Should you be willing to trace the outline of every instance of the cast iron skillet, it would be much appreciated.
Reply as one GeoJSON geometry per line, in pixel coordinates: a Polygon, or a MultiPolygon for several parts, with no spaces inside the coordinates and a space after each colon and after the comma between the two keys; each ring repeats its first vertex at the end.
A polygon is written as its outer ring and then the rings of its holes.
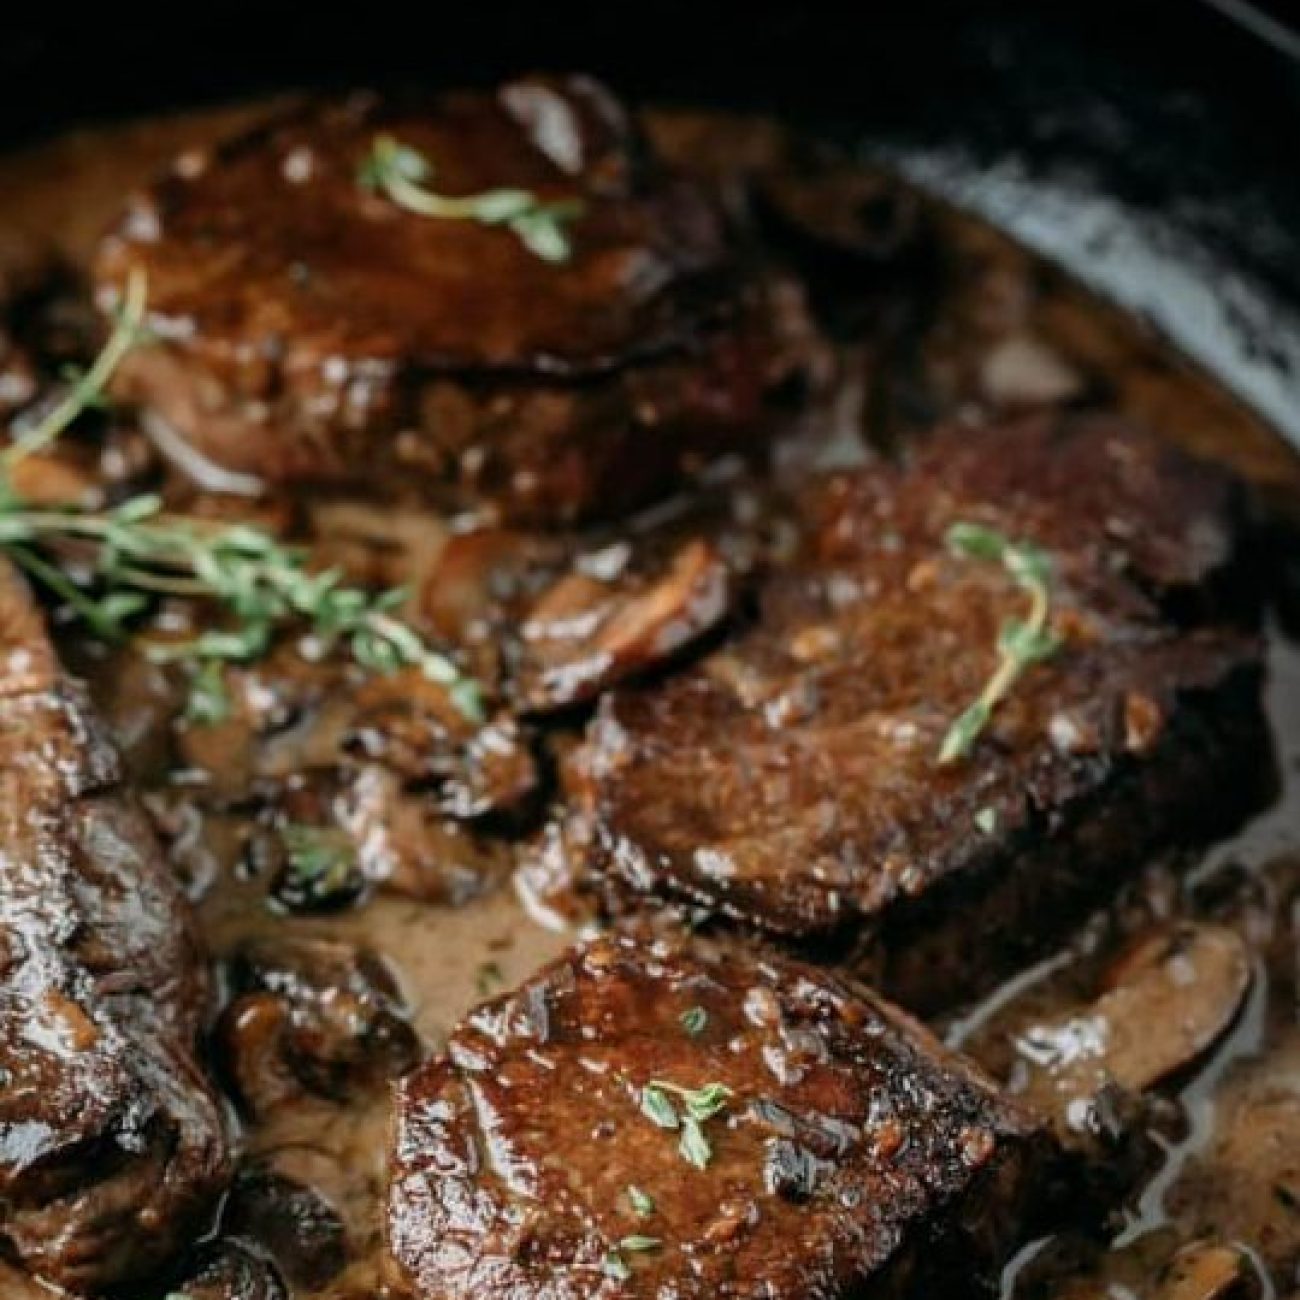
{"type": "Polygon", "coordinates": [[[1253,402],[1300,447],[1300,323],[1300,39],[1239,0],[1022,1],[1017,3],[905,1],[894,13],[862,6],[857,13],[755,0],[740,13],[702,0],[655,0],[637,11],[618,3],[493,3],[483,0],[400,9],[381,0],[334,13],[265,1],[173,10],[157,19],[108,7],[71,27],[33,12],[8,20],[0,34],[0,148],[33,139],[67,125],[295,86],[478,81],[535,67],[591,69],[628,96],[767,110],[848,142],[1047,252],[1097,289],[1152,319],[1221,380],[1253,402]]]}
{"type": "Polygon", "coordinates": [[[628,95],[769,110],[846,139],[1007,229],[1157,325],[1300,444],[1300,171],[1300,24],[1287,24],[1288,0],[908,1],[900,5],[653,0],[637,7],[612,0],[471,0],[423,6],[380,0],[340,7],[229,0],[158,11],[104,6],[73,21],[62,6],[31,6],[0,31],[0,145],[38,137],[70,123],[299,85],[333,86],[420,80],[468,82],[539,67],[589,69],[628,95]]]}

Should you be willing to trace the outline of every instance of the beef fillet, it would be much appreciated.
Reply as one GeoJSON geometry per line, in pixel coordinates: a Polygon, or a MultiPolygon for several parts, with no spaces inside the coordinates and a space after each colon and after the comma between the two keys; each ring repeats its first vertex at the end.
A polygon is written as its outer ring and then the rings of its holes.
{"type": "Polygon", "coordinates": [[[222,1111],[196,1061],[195,1048],[208,1000],[207,976],[190,913],[141,812],[123,790],[119,758],[89,710],[82,689],[62,674],[41,622],[19,577],[6,567],[0,570],[0,861],[0,1070],[0,1241],[33,1275],[80,1293],[143,1277],[191,1238],[220,1190],[229,1164],[222,1111]]]}
{"type": "Polygon", "coordinates": [[[727,451],[758,455],[775,429],[779,393],[795,389],[813,352],[798,292],[744,265],[717,207],[700,187],[655,162],[620,104],[589,79],[519,81],[492,93],[454,93],[416,101],[359,97],[307,106],[213,152],[187,154],[149,191],[136,199],[100,251],[97,274],[102,300],[111,305],[133,267],[147,272],[153,344],[136,349],[117,374],[118,394],[142,402],[186,465],[210,462],[224,486],[316,482],[465,506],[493,505],[507,516],[545,523],[618,513],[671,487],[686,470],[727,451]],[[422,215],[358,183],[375,143],[385,137],[419,153],[431,170],[421,183],[442,195],[465,196],[506,188],[579,209],[563,226],[572,254],[561,261],[540,256],[506,224],[422,215]]]}
{"type": "Polygon", "coordinates": [[[1069,416],[938,435],[906,469],[876,467],[829,477],[807,492],[803,556],[767,586],[755,628],[659,689],[606,696],[569,774],[579,809],[571,834],[618,903],[627,892],[675,899],[851,961],[894,997],[929,1010],[953,1000],[1038,950],[1154,847],[1199,836],[1240,811],[1259,787],[1249,779],[1267,749],[1259,703],[1260,645],[1228,618],[1240,600],[1234,488],[1217,473],[1109,420],[1069,416]],[[978,525],[1017,545],[1031,542],[1049,562],[1047,628],[1057,646],[1013,683],[964,758],[940,762],[944,735],[997,671],[999,632],[1009,620],[1027,618],[1031,597],[1003,563],[951,551],[948,531],[957,523],[978,525]]]}
{"type": "Polygon", "coordinates": [[[692,1300],[832,1300],[843,1297],[978,1293],[1023,1225],[1026,1196],[1047,1150],[1033,1122],[916,1024],[869,994],[809,966],[693,942],[614,934],[559,959],[513,993],[478,1008],[450,1036],[446,1055],[419,1068],[399,1085],[388,1194],[387,1242],[402,1283],[429,1300],[505,1295],[571,1300],[596,1296],[692,1300]]]}

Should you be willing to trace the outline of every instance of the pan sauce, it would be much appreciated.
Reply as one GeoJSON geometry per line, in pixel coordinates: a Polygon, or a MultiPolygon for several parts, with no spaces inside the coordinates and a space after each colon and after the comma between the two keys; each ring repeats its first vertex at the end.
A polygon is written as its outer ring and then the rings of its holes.
{"type": "MultiPolygon", "coordinates": [[[[1155,923],[1176,916],[1210,917],[1238,930],[1249,943],[1256,976],[1241,1016],[1190,1075],[1162,1089],[1169,1102],[1150,1122],[1158,1154],[1138,1194],[1115,1213],[1107,1239],[1082,1230],[1029,1244],[1006,1272],[1006,1296],[1157,1296],[1199,1300],[1212,1295],[1213,1258],[1195,1257],[1192,1281],[1169,1279],[1170,1261],[1190,1242],[1216,1242],[1244,1251],[1259,1295],[1287,1295],[1300,1285],[1300,974],[1300,647],[1275,613],[1270,622],[1268,708],[1275,730],[1280,790],[1273,805],[1232,838],[1188,862],[1158,862],[1062,952],[951,1020],[949,1037],[1002,1076],[1014,1066],[1014,1040],[1092,995],[1114,953],[1155,923]]],[[[1300,518],[1300,461],[1254,416],[1131,322],[973,219],[937,207],[931,215],[946,272],[936,301],[924,304],[931,326],[889,346],[867,342],[867,359],[885,362],[884,377],[844,396],[846,411],[861,406],[876,434],[890,440],[909,431],[908,385],[923,384],[952,406],[1056,400],[1102,389],[1122,408],[1197,449],[1233,462],[1283,517],[1300,518]]],[[[511,985],[561,948],[567,937],[531,920],[506,884],[457,910],[383,897],[333,919],[276,918],[266,911],[255,888],[220,869],[197,892],[208,941],[217,956],[252,934],[294,932],[356,939],[383,953],[397,971],[423,1041],[432,1047],[481,992],[485,970],[511,985]]],[[[240,126],[263,109],[239,108],[84,131],[0,163],[0,228],[54,240],[74,259],[83,257],[129,187],[184,146],[240,126]]],[[[377,1200],[387,1115],[382,1097],[366,1105],[305,1102],[242,1134],[245,1154],[276,1154],[278,1165],[320,1189],[343,1214],[354,1261],[324,1289],[301,1294],[338,1300],[376,1293],[377,1200]]],[[[662,149],[717,174],[760,163],[778,128],[761,121],[664,113],[651,124],[662,149]]],[[[103,705],[124,738],[146,734],[160,700],[114,698],[99,679],[103,705]]],[[[19,1300],[49,1293],[0,1267],[0,1291],[19,1300]]],[[[437,546],[436,523],[414,524],[424,548],[437,546]]],[[[1295,569],[1282,602],[1296,613],[1295,569]]]]}

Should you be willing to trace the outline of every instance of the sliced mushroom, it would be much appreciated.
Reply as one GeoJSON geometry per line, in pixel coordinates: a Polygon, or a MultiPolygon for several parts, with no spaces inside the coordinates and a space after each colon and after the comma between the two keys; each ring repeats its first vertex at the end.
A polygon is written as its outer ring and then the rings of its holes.
{"type": "Polygon", "coordinates": [[[531,608],[522,628],[522,657],[517,676],[517,691],[525,709],[540,713],[584,702],[618,681],[661,664],[719,624],[729,608],[728,565],[711,543],[695,538],[677,549],[660,575],[645,580],[621,574],[608,579],[580,569],[568,573],[549,588],[531,608]]]}
{"type": "Polygon", "coordinates": [[[284,1003],[272,994],[242,994],[228,1005],[217,1024],[215,1035],[217,1051],[229,1086],[245,1110],[257,1117],[265,1116],[302,1095],[304,1088],[290,1064],[285,1042],[289,1029],[289,1012],[284,1003]]]}
{"type": "Polygon", "coordinates": [[[350,754],[376,761],[412,783],[431,787],[437,805],[449,815],[463,820],[523,814],[539,785],[539,772],[527,737],[512,718],[502,714],[483,726],[471,721],[456,705],[445,688],[415,670],[370,680],[357,692],[355,716],[343,743],[350,754]]]}
{"type": "MultiPolygon", "coordinates": [[[[1113,1300],[1117,1297],[1143,1296],[1143,1300],[1253,1300],[1261,1294],[1252,1283],[1253,1268],[1242,1250],[1212,1238],[1190,1241],[1170,1254],[1169,1233],[1157,1232],[1123,1246],[1116,1247],[1071,1266],[1068,1255],[1063,1257],[1067,1270],[1063,1277],[1051,1271],[1052,1255],[1044,1256],[1050,1269],[1040,1283],[1049,1282],[1050,1289],[1041,1291],[1056,1300],[1113,1300]]],[[[1040,1290],[1031,1286],[1025,1293],[1039,1295],[1040,1290]]]]}
{"type": "Polygon", "coordinates": [[[1249,1276],[1247,1261],[1238,1249],[1213,1241],[1193,1242],[1179,1252],[1170,1263],[1156,1294],[1158,1300],[1222,1300],[1245,1295],[1249,1276]]]}
{"type": "Polygon", "coordinates": [[[202,1248],[193,1264],[181,1280],[168,1294],[182,1296],[187,1300],[288,1300],[288,1292],[273,1265],[253,1250],[237,1242],[220,1240],[202,1248]]]}
{"type": "Polygon", "coordinates": [[[547,581],[568,559],[568,542],[560,537],[495,528],[483,528],[450,536],[419,591],[419,610],[435,635],[466,649],[479,676],[495,681],[500,671],[501,643],[513,622],[517,603],[547,581]]]}
{"type": "Polygon", "coordinates": [[[338,820],[355,844],[360,871],[378,890],[455,908],[478,896],[506,874],[511,863],[511,847],[505,839],[476,834],[474,828],[444,814],[430,795],[411,791],[392,771],[378,765],[369,765],[354,774],[340,797],[338,820]]]}
{"type": "Polygon", "coordinates": [[[1251,981],[1250,957],[1242,940],[1232,930],[1212,924],[1184,924],[1148,938],[1129,951],[1111,970],[1107,988],[1096,1001],[1055,1020],[1040,1022],[1018,1036],[1016,1047],[1024,1067],[1023,1090],[1028,1100],[1072,1129],[1082,1128],[1105,1089],[1138,1095],[1195,1064],[1226,1031],[1239,1011],[1251,981]]]}
{"type": "Polygon", "coordinates": [[[1269,1274],[1279,1278],[1300,1276],[1300,1081],[1300,1049],[1292,1043],[1266,1056],[1243,1062],[1216,1091],[1213,1132],[1207,1144],[1195,1153],[1166,1197],[1170,1216],[1196,1231],[1249,1241],[1269,1274]]]}
{"type": "Polygon", "coordinates": [[[276,1262],[288,1280],[296,1286],[312,1290],[323,1286],[343,1270],[348,1261],[348,1242],[342,1218],[320,1190],[270,1168],[255,1167],[244,1171],[233,1185],[222,1217],[225,1231],[261,1246],[276,1262]]]}

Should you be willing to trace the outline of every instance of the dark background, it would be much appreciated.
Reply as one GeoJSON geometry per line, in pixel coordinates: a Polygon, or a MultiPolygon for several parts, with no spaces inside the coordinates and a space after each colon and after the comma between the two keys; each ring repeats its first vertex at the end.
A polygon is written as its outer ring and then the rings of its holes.
{"type": "Polygon", "coordinates": [[[593,69],[629,95],[772,109],[832,132],[1011,229],[1155,323],[1300,438],[1300,5],[1283,0],[1182,0],[966,2],[712,4],[671,0],[643,4],[473,0],[400,6],[380,0],[335,9],[267,2],[109,7],[73,19],[65,6],[32,6],[0,23],[0,143],[23,141],[84,120],[304,84],[335,86],[406,81],[467,82],[536,67],[593,69]]]}

